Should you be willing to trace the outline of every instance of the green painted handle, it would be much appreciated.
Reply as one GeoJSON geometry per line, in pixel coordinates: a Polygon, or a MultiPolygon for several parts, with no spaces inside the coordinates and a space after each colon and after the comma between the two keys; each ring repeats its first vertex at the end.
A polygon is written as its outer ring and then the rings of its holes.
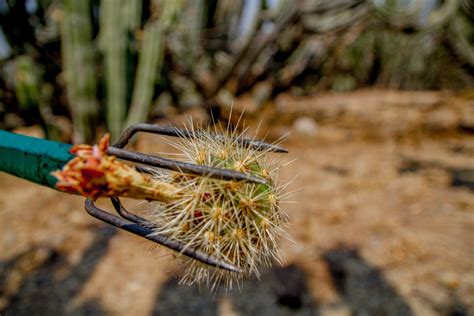
{"type": "Polygon", "coordinates": [[[69,151],[72,145],[31,137],[12,133],[0,130],[0,170],[24,179],[43,185],[54,188],[57,180],[50,174],[53,171],[60,169],[70,160],[74,157],[69,151]]]}

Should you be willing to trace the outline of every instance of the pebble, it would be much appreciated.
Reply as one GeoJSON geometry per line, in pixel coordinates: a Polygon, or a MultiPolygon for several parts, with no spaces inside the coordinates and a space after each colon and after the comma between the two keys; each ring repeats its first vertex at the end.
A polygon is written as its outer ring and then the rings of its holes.
{"type": "Polygon", "coordinates": [[[450,289],[456,289],[460,286],[460,282],[461,283],[459,278],[455,273],[449,272],[441,272],[438,277],[440,284],[450,289]]]}
{"type": "Polygon", "coordinates": [[[320,315],[323,316],[348,316],[352,314],[350,309],[349,306],[342,304],[338,304],[336,305],[322,306],[319,311],[320,315]]]}
{"type": "Polygon", "coordinates": [[[318,126],[314,119],[310,117],[300,117],[294,121],[293,126],[292,126],[294,131],[298,134],[302,136],[311,137],[315,137],[318,133],[318,126]]]}

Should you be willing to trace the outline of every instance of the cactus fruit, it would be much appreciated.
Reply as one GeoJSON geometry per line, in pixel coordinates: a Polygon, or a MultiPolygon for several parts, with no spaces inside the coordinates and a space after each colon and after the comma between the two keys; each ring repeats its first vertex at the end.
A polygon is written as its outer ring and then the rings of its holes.
{"type": "Polygon", "coordinates": [[[188,138],[182,137],[179,142],[173,144],[177,149],[182,160],[187,162],[234,170],[266,179],[267,184],[260,184],[218,180],[207,177],[199,177],[168,172],[162,172],[156,175],[158,180],[169,183],[174,186],[182,188],[180,197],[169,202],[158,202],[152,217],[157,226],[154,233],[168,236],[182,243],[240,267],[244,273],[239,274],[211,267],[191,259],[185,258],[184,271],[181,282],[186,284],[205,283],[214,289],[223,281],[228,289],[243,278],[255,273],[258,278],[260,268],[271,265],[274,260],[281,264],[282,260],[277,245],[277,239],[282,236],[287,237],[285,228],[289,220],[279,205],[282,187],[275,185],[274,174],[279,169],[279,164],[269,159],[270,152],[238,146],[238,138],[242,136],[228,131],[219,131],[227,137],[216,139],[210,131],[196,131],[190,127],[189,132],[195,137],[188,138]]]}

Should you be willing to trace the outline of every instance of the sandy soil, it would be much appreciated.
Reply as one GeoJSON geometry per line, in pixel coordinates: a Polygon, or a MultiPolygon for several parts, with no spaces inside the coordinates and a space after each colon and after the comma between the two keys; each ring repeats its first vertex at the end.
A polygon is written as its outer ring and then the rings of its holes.
{"type": "MultiPolygon", "coordinates": [[[[172,255],[163,249],[152,249],[149,243],[127,233],[113,230],[87,215],[83,209],[83,199],[53,191],[0,173],[0,315],[187,315],[352,315],[474,315],[474,195],[473,191],[474,139],[463,114],[448,121],[430,114],[425,105],[420,111],[418,126],[410,115],[410,125],[400,119],[391,130],[377,111],[351,119],[350,109],[328,119],[328,115],[318,110],[288,113],[281,104],[267,114],[263,128],[273,139],[293,129],[284,146],[290,150],[286,160],[297,159],[280,173],[282,182],[293,180],[288,190],[297,190],[290,203],[284,205],[291,218],[290,232],[296,242],[282,242],[281,248],[288,265],[265,272],[261,281],[247,280],[240,291],[208,293],[206,289],[178,285],[174,276],[178,269],[172,255]],[[300,128],[294,121],[303,116],[317,123],[312,127],[300,128]],[[386,127],[381,137],[376,124],[386,127]]],[[[456,114],[473,108],[472,100],[453,106],[436,101],[433,111],[446,110],[456,114]]],[[[407,117],[405,109],[396,105],[392,116],[407,117]]],[[[147,136],[139,144],[150,149],[152,142],[147,136]]],[[[306,99],[307,103],[316,104],[317,100],[306,99]]]]}

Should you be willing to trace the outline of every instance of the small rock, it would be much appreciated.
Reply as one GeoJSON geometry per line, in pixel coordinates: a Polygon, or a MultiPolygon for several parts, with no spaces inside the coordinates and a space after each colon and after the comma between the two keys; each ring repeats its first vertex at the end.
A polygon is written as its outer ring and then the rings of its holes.
{"type": "Polygon", "coordinates": [[[439,275],[439,280],[440,284],[441,284],[447,288],[451,289],[455,289],[459,287],[460,285],[460,281],[458,276],[454,273],[448,272],[444,272],[439,275]]]}
{"type": "Polygon", "coordinates": [[[314,119],[310,117],[301,117],[297,119],[296,119],[293,124],[293,130],[297,133],[302,136],[311,137],[315,137],[318,133],[318,126],[314,119]]]}
{"type": "Polygon", "coordinates": [[[350,309],[349,306],[345,305],[341,303],[341,304],[334,305],[322,306],[319,311],[320,312],[320,316],[348,316],[352,314],[350,309]]]}

